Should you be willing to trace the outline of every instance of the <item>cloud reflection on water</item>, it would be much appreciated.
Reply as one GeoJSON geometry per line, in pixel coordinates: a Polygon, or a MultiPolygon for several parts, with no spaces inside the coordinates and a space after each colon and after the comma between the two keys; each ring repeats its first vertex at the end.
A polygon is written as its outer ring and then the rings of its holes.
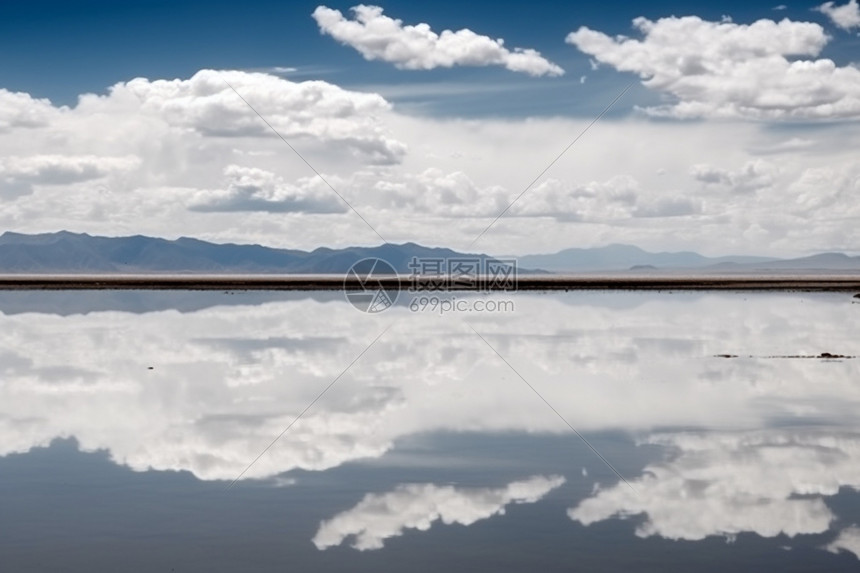
{"type": "MultiPolygon", "coordinates": [[[[636,534],[686,540],[751,531],[764,536],[822,533],[840,519],[826,501],[842,487],[860,488],[860,360],[717,359],[716,354],[768,356],[829,352],[856,355],[860,328],[849,298],[843,295],[591,293],[551,295],[518,294],[516,313],[440,317],[411,313],[401,306],[375,318],[356,312],[347,302],[307,299],[211,306],[183,313],[167,310],[137,314],[111,310],[63,316],[29,311],[0,316],[0,455],[27,451],[59,437],[75,437],[84,451],[106,450],[114,462],[136,470],[189,471],[201,480],[233,480],[386,325],[396,324],[244,477],[271,478],[297,469],[323,471],[352,461],[383,458],[404,437],[444,432],[563,434],[569,431],[462,322],[463,317],[498,349],[580,432],[621,430],[664,452],[639,476],[629,476],[641,497],[622,485],[605,485],[569,509],[570,518],[586,525],[619,516],[642,515],[636,534]]],[[[517,499],[490,489],[493,509],[460,515],[438,508],[438,496],[470,496],[429,483],[373,495],[322,524],[317,545],[331,546],[354,534],[357,548],[372,548],[407,528],[423,528],[435,519],[464,524],[517,499]],[[367,509],[396,502],[410,518],[364,518],[367,509]]],[[[848,528],[829,548],[852,550],[853,532],[848,528]]]]}
{"type": "Polygon", "coordinates": [[[525,480],[513,482],[502,488],[461,488],[428,484],[404,484],[385,494],[368,494],[355,506],[322,523],[312,541],[320,550],[341,544],[348,538],[353,537],[352,547],[361,550],[381,549],[386,539],[402,535],[407,528],[426,532],[437,520],[447,525],[455,523],[467,526],[484,519],[505,513],[505,507],[512,503],[534,503],[565,482],[562,476],[535,476],[525,480]]]}
{"type": "MultiPolygon", "coordinates": [[[[323,470],[353,460],[384,455],[400,437],[435,431],[512,431],[563,433],[566,429],[457,317],[420,316],[399,308],[373,320],[344,303],[303,300],[249,306],[218,306],[184,314],[169,310],[135,315],[116,311],[67,316],[33,313],[0,315],[0,346],[2,350],[0,398],[1,453],[21,452],[59,437],[76,436],[84,450],[107,449],[115,461],[135,469],[188,470],[201,479],[233,479],[389,322],[398,324],[248,472],[247,477],[264,478],[294,469],[323,470]]],[[[656,428],[759,429],[777,422],[825,419],[843,424],[854,422],[860,399],[857,361],[719,359],[718,353],[785,354],[830,351],[851,353],[860,330],[839,298],[760,295],[745,301],[733,295],[519,295],[517,314],[466,317],[579,431],[624,430],[642,435],[656,428]]]]}

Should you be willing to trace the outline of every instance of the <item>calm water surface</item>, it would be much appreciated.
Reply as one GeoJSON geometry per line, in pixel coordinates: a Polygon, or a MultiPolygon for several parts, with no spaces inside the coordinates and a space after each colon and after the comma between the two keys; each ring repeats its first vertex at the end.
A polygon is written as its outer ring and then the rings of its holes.
{"type": "Polygon", "coordinates": [[[413,312],[404,304],[374,316],[359,312],[335,293],[0,292],[0,571],[439,571],[593,571],[856,570],[860,563],[860,357],[860,307],[850,295],[793,293],[598,293],[514,294],[511,312],[413,312]]]}

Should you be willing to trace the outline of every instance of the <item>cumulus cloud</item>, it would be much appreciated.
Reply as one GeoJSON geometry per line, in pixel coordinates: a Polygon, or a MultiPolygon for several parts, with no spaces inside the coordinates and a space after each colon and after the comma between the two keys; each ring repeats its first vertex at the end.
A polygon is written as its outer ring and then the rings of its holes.
{"type": "Polygon", "coordinates": [[[13,92],[0,88],[0,133],[16,127],[23,128],[33,128],[47,125],[50,119],[62,110],[53,107],[49,100],[34,98],[28,94],[19,92],[13,92]]]}
{"type": "MultiPolygon", "coordinates": [[[[365,196],[368,205],[381,210],[420,213],[443,218],[496,217],[517,197],[517,190],[500,185],[480,185],[463,171],[447,172],[437,168],[430,168],[418,173],[387,173],[383,176],[373,171],[358,172],[349,178],[337,180],[338,187],[358,194],[359,190],[372,189],[374,194],[365,196]]],[[[515,203],[506,214],[511,217],[547,217],[562,221],[615,221],[638,217],[669,217],[695,214],[701,210],[695,199],[681,196],[678,192],[651,193],[644,191],[636,179],[628,175],[616,175],[604,181],[569,183],[554,178],[548,179],[531,189],[527,198],[515,203]]]]}
{"type": "Polygon", "coordinates": [[[614,37],[583,27],[568,35],[566,41],[600,62],[640,76],[645,87],[676,97],[677,103],[645,109],[649,114],[679,118],[747,118],[760,120],[860,118],[860,70],[852,66],[839,67],[830,59],[815,59],[830,39],[820,25],[783,19],[779,22],[763,19],[748,25],[728,21],[712,22],[693,16],[663,18],[655,21],[640,17],[632,22],[644,38],[636,39],[620,36],[614,37]]]}
{"type": "MultiPolygon", "coordinates": [[[[22,94],[0,93],[0,158],[0,194],[6,205],[0,216],[0,225],[25,232],[66,229],[106,234],[137,233],[164,236],[205,235],[207,229],[255,228],[259,233],[267,224],[263,217],[268,213],[300,212],[314,218],[343,212],[319,182],[310,177],[313,173],[224,82],[224,78],[314,166],[322,171],[393,166],[403,161],[407,146],[389,134],[390,104],[378,94],[352,91],[321,81],[296,82],[260,73],[203,70],[189,78],[170,80],[136,79],[115,84],[104,95],[82,94],[74,107],[58,107],[22,94]],[[273,173],[269,180],[228,175],[226,182],[222,172],[231,164],[273,173]]],[[[329,225],[310,224],[321,235],[312,242],[319,246],[332,229],[349,229],[349,236],[363,236],[349,217],[329,225]]],[[[269,236],[288,237],[284,232],[272,233],[273,226],[286,224],[268,222],[269,236]]],[[[291,240],[308,235],[291,229],[291,240]]]]}
{"type": "Polygon", "coordinates": [[[410,484],[398,486],[394,491],[382,494],[368,494],[354,507],[322,523],[313,539],[313,543],[321,550],[339,545],[347,538],[353,537],[352,547],[359,550],[382,549],[386,539],[402,535],[407,528],[426,532],[437,520],[447,525],[455,523],[467,526],[481,520],[505,513],[506,506],[512,503],[534,503],[565,482],[562,476],[535,476],[525,480],[511,483],[504,488],[461,488],[431,484],[410,484]]]}
{"type": "Polygon", "coordinates": [[[201,70],[188,79],[161,80],[135,79],[112,86],[107,96],[83,95],[75,112],[81,114],[121,112],[158,118],[170,126],[189,129],[208,137],[274,136],[267,125],[258,117],[257,112],[286,139],[307,138],[329,144],[342,146],[375,163],[396,163],[405,154],[405,145],[386,135],[378,116],[390,109],[390,104],[378,94],[350,91],[323,81],[294,82],[271,74],[227,71],[201,70]]]}
{"type": "Polygon", "coordinates": [[[513,215],[524,216],[549,216],[575,221],[598,220],[611,220],[627,218],[632,214],[640,187],[636,179],[627,175],[616,175],[605,181],[593,181],[577,185],[572,185],[553,178],[547,180],[534,187],[530,192],[528,199],[519,201],[511,210],[513,215]]]}
{"type": "MultiPolygon", "coordinates": [[[[376,191],[370,201],[379,207],[399,210],[408,209],[414,212],[427,213],[437,216],[460,217],[480,217],[495,216],[504,209],[509,192],[503,187],[499,185],[480,186],[463,171],[446,172],[437,168],[429,168],[417,174],[406,174],[381,179],[377,178],[366,183],[376,191]]],[[[368,179],[373,174],[362,174],[352,185],[362,185],[361,179],[368,179]]]]}
{"type": "Polygon", "coordinates": [[[342,213],[347,211],[347,207],[334,191],[317,177],[301,179],[296,185],[286,183],[283,178],[272,172],[260,169],[230,165],[223,172],[230,182],[225,190],[211,191],[196,191],[189,206],[192,210],[204,212],[240,212],[257,211],[277,213],[342,213]]]}
{"type": "Polygon", "coordinates": [[[649,464],[640,478],[631,481],[639,496],[623,484],[600,490],[568,512],[570,518],[587,525],[616,516],[644,515],[645,519],[636,529],[636,535],[643,537],[655,535],[670,539],[698,540],[710,536],[732,537],[743,532],[751,532],[766,537],[824,533],[836,517],[823,498],[836,495],[842,486],[860,488],[860,436],[849,432],[832,434],[820,430],[790,431],[769,430],[754,432],[696,434],[692,433],[654,435],[647,443],[665,446],[673,453],[667,461],[649,464]]]}
{"type": "Polygon", "coordinates": [[[723,188],[736,193],[748,193],[772,186],[775,180],[775,169],[773,165],[762,160],[755,160],[745,163],[739,170],[729,170],[720,168],[707,164],[697,164],[691,167],[690,173],[693,178],[707,185],[723,188]]]}
{"type": "Polygon", "coordinates": [[[445,30],[438,34],[432,31],[428,24],[404,25],[402,21],[383,15],[383,9],[377,6],[358,5],[352,8],[356,20],[346,19],[341,12],[324,6],[318,6],[312,14],[322,33],[328,34],[340,42],[356,49],[368,60],[380,60],[393,63],[400,69],[427,70],[440,67],[501,65],[512,71],[526,73],[533,76],[560,76],[565,72],[557,65],[545,59],[536,50],[516,48],[512,51],[504,47],[504,41],[477,34],[468,29],[462,29],[457,31],[445,30]]]}
{"type": "Polygon", "coordinates": [[[615,175],[604,181],[592,181],[573,185],[553,178],[541,183],[531,190],[528,199],[517,203],[511,210],[512,216],[535,217],[552,217],[558,220],[584,222],[615,222],[638,217],[673,217],[690,215],[700,212],[700,207],[695,200],[682,196],[678,191],[654,193],[644,190],[637,179],[629,175],[615,175]]]}
{"type": "Polygon", "coordinates": [[[836,539],[827,545],[825,548],[832,553],[837,553],[840,551],[846,551],[852,553],[860,559],[860,528],[856,527],[848,527],[840,532],[836,539]]]}
{"type": "Polygon", "coordinates": [[[798,213],[834,212],[838,209],[845,216],[853,216],[860,215],[860,209],[853,200],[860,191],[860,165],[847,168],[821,167],[804,169],[798,178],[790,184],[789,191],[794,199],[793,204],[787,206],[790,211],[798,213]]]}
{"type": "Polygon", "coordinates": [[[817,7],[817,10],[828,16],[835,25],[844,30],[850,30],[854,28],[860,27],[860,5],[857,0],[851,0],[846,4],[838,6],[832,1],[827,2],[817,7]]]}
{"type": "Polygon", "coordinates": [[[141,161],[135,157],[100,157],[89,155],[83,156],[36,155],[23,157],[13,156],[0,159],[0,176],[19,178],[42,184],[64,184],[84,181],[101,177],[114,170],[125,170],[137,167],[141,161]]]}
{"type": "MultiPolygon", "coordinates": [[[[0,158],[57,157],[140,158],[136,169],[113,169],[107,175],[66,185],[36,184],[25,175],[0,177],[4,206],[0,213],[0,227],[28,233],[66,229],[94,234],[144,234],[167,237],[189,235],[220,242],[262,243],[280,247],[313,249],[321,245],[342,246],[379,241],[356,216],[339,214],[310,169],[218,79],[218,72],[203,72],[182,80],[131,80],[101,95],[83,94],[76,106],[65,108],[19,97],[40,116],[41,126],[16,125],[0,132],[0,158]],[[266,171],[281,179],[250,189],[223,173],[226,165],[266,171]],[[281,216],[292,209],[303,216],[281,216]]],[[[481,248],[497,254],[523,253],[620,242],[635,244],[651,250],[675,250],[677,240],[714,255],[735,252],[794,255],[820,249],[852,248],[860,238],[860,224],[840,218],[858,212],[849,190],[858,164],[851,153],[860,143],[852,124],[831,124],[815,132],[791,126],[776,131],[759,124],[654,122],[631,118],[607,120],[588,133],[588,140],[567,155],[495,225],[481,248]],[[699,163],[734,172],[763,153],[774,167],[774,185],[751,193],[690,193],[689,166],[699,163]],[[832,169],[842,190],[829,202],[796,201],[806,192],[794,184],[805,170],[832,169]],[[530,233],[535,218],[541,218],[541,234],[530,233]],[[634,178],[636,188],[618,177],[634,178]]],[[[464,248],[587,123],[583,119],[470,120],[404,115],[376,95],[231,71],[223,76],[274,124],[318,171],[390,241],[410,241],[464,248]],[[334,105],[341,97],[355,104],[334,105]]]]}
{"type": "MultiPolygon", "coordinates": [[[[530,218],[550,218],[564,222],[598,222],[617,221],[639,217],[675,217],[698,213],[701,208],[695,199],[681,196],[679,192],[654,193],[645,191],[634,177],[627,175],[615,175],[606,180],[576,183],[550,178],[530,189],[528,196],[517,202],[506,212],[507,217],[530,218]]],[[[445,172],[435,167],[416,174],[393,175],[379,180],[369,173],[361,173],[346,183],[349,188],[374,188],[374,196],[368,200],[378,208],[414,211],[440,217],[494,217],[503,212],[518,194],[517,190],[499,185],[481,186],[462,171],[445,172]]]]}
{"type": "Polygon", "coordinates": [[[67,185],[102,178],[113,172],[121,172],[137,168],[140,164],[139,158],[132,156],[114,157],[87,155],[81,156],[47,155],[33,155],[31,156],[13,156],[0,159],[0,188],[8,198],[12,195],[16,196],[31,193],[33,185],[67,185]]]}

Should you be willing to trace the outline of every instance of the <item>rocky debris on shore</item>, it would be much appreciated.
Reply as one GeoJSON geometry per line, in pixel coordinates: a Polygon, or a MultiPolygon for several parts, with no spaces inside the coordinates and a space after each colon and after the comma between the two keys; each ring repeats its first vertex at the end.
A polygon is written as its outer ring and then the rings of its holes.
{"type": "MultiPolygon", "coordinates": [[[[824,360],[845,359],[853,359],[857,356],[841,354],[835,354],[828,352],[823,352],[817,355],[776,355],[762,356],[748,355],[747,358],[783,359],[820,359],[824,360]]],[[[717,354],[713,357],[720,358],[737,358],[740,356],[733,354],[717,354]]]]}

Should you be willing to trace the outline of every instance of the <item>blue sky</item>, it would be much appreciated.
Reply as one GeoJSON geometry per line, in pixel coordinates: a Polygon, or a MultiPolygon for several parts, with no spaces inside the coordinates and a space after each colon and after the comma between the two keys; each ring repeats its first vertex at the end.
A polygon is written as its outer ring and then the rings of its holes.
{"type": "Polygon", "coordinates": [[[625,242],[652,249],[694,248],[709,254],[748,253],[782,255],[858,249],[860,170],[850,150],[857,148],[860,113],[860,9],[855,0],[840,4],[728,2],[713,5],[667,2],[636,4],[389,2],[355,11],[351,2],[4,2],[0,19],[0,227],[28,233],[63,229],[111,235],[139,233],[170,237],[188,234],[210,239],[300,247],[413,241],[464,249],[514,198],[527,191],[475,248],[493,253],[516,254],[625,242]],[[592,130],[529,188],[530,182],[630,83],[630,90],[592,130]],[[329,184],[322,181],[258,119],[255,109],[297,148],[329,184]],[[338,195],[357,207],[361,218],[338,195]]]}
{"type": "MultiPolygon", "coordinates": [[[[712,21],[728,15],[738,22],[787,17],[826,24],[827,16],[811,10],[812,4],[796,4],[775,12],[775,2],[722,2],[718,4],[679,2],[526,3],[522,2],[465,3],[445,0],[429,3],[397,1],[383,3],[386,12],[407,23],[428,22],[437,30],[467,28],[494,38],[503,38],[508,46],[533,47],[566,70],[565,77],[535,80],[495,68],[457,68],[401,73],[381,61],[370,62],[321,34],[310,15],[320,2],[257,0],[245,2],[228,1],[104,0],[6,2],[0,10],[0,86],[48,98],[58,104],[73,105],[81,92],[102,93],[108,86],[140,76],[151,78],[189,77],[202,68],[239,69],[293,67],[299,70],[289,76],[302,79],[315,78],[355,87],[450,82],[465,85],[494,85],[514,93],[447,93],[444,97],[428,94],[429,89],[405,96],[400,91],[390,90],[405,103],[430,103],[429,111],[436,114],[481,115],[592,114],[604,106],[607,90],[620,89],[633,77],[610,70],[590,70],[588,57],[563,42],[568,32],[583,25],[612,34],[630,34],[633,18],[696,15],[712,21]],[[582,75],[589,76],[586,84],[579,84],[582,75]]],[[[860,39],[843,31],[821,54],[845,65],[860,48],[860,39]]],[[[636,89],[616,111],[629,110],[634,101],[653,102],[647,90],[636,89]]],[[[354,2],[327,2],[327,6],[347,12],[354,2]]]]}

